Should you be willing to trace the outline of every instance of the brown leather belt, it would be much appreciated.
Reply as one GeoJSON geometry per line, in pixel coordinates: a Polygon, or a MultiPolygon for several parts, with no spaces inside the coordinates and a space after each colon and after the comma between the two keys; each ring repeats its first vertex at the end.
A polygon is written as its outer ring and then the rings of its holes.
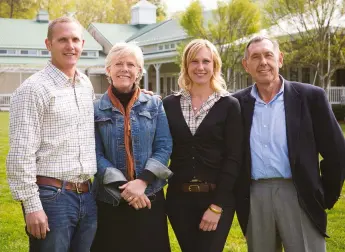
{"type": "Polygon", "coordinates": [[[189,192],[193,193],[197,192],[211,192],[215,190],[216,189],[216,185],[211,183],[199,182],[190,182],[188,183],[184,183],[177,185],[169,185],[169,189],[175,191],[189,192]]]}
{"type": "Polygon", "coordinates": [[[64,184],[64,188],[64,189],[77,192],[78,193],[84,193],[89,192],[89,183],[92,181],[88,180],[81,183],[77,183],[69,182],[65,181],[65,183],[61,180],[49,177],[39,176],[37,176],[36,179],[36,184],[38,185],[42,185],[53,186],[58,188],[62,188],[64,184]]]}

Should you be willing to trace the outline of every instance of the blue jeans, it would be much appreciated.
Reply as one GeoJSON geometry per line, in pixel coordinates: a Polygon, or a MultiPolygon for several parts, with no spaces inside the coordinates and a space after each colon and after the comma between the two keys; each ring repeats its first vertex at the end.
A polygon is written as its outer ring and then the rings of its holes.
{"type": "Polygon", "coordinates": [[[29,235],[30,247],[30,252],[87,252],[89,251],[94,238],[97,227],[97,207],[93,196],[90,192],[79,194],[75,192],[50,186],[39,186],[40,198],[45,212],[48,218],[48,222],[50,230],[45,239],[37,239],[29,235]]]}

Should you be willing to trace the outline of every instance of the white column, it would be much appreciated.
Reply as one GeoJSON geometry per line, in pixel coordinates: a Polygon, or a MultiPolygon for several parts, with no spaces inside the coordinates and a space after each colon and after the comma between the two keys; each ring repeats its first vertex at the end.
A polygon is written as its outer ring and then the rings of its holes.
{"type": "Polygon", "coordinates": [[[154,64],[154,66],[156,70],[156,94],[160,95],[160,68],[162,64],[154,64]]]}
{"type": "Polygon", "coordinates": [[[145,69],[144,78],[144,89],[148,90],[149,86],[148,88],[148,79],[149,75],[148,77],[149,72],[148,72],[150,65],[144,65],[144,71],[145,69]]]}

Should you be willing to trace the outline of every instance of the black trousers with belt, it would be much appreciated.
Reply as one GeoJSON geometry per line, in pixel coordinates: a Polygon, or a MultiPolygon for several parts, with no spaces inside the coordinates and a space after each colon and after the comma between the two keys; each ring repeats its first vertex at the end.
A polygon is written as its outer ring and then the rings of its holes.
{"type": "Polygon", "coordinates": [[[214,231],[203,231],[198,228],[204,213],[212,202],[212,192],[179,192],[168,188],[167,197],[167,213],[172,227],[174,231],[182,251],[183,252],[222,252],[234,217],[235,210],[235,206],[227,206],[223,207],[223,211],[216,230],[214,231]]]}
{"type": "Polygon", "coordinates": [[[156,195],[155,199],[150,201],[152,205],[151,209],[146,208],[138,210],[128,205],[128,203],[124,202],[115,207],[106,203],[98,201],[98,226],[96,234],[91,250],[91,252],[136,252],[141,251],[146,252],[170,252],[170,246],[168,234],[167,221],[165,210],[165,201],[163,191],[159,191],[156,195]]]}

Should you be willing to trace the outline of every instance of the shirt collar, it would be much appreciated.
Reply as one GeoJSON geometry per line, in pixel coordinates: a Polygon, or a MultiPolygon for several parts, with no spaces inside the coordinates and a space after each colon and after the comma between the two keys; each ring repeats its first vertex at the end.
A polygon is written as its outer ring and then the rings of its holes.
{"type": "Polygon", "coordinates": [[[54,65],[52,63],[50,59],[47,64],[46,69],[50,75],[58,85],[67,86],[77,85],[80,84],[82,78],[84,77],[80,74],[82,73],[77,69],[76,70],[74,79],[69,77],[54,65]],[[73,82],[74,80],[74,84],[73,82]]]}
{"type": "MultiPolygon", "coordinates": [[[[177,96],[181,96],[185,98],[190,98],[191,96],[189,92],[185,90],[181,90],[179,91],[174,93],[173,95],[177,96]]],[[[231,94],[227,91],[217,91],[219,92],[215,92],[210,95],[215,97],[215,98],[219,96],[219,97],[223,97],[228,96],[231,94]]]]}
{"type": "MultiPolygon", "coordinates": [[[[280,79],[282,83],[281,87],[279,91],[269,103],[271,103],[275,101],[275,100],[279,98],[283,99],[283,97],[282,95],[284,92],[285,87],[284,78],[281,77],[283,76],[279,76],[280,79]]],[[[260,98],[258,91],[256,83],[253,84],[250,94],[256,101],[267,104],[260,98]]]]}

